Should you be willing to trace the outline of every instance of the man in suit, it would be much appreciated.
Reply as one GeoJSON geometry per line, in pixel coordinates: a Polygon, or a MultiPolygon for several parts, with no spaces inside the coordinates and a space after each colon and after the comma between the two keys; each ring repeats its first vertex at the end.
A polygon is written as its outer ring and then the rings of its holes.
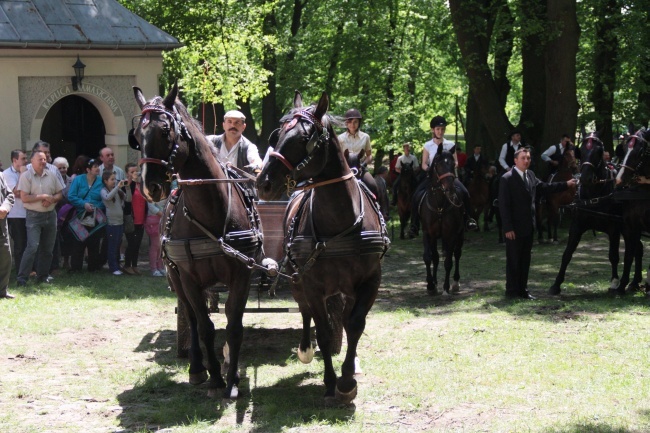
{"type": "Polygon", "coordinates": [[[536,193],[551,193],[564,191],[572,184],[576,183],[575,178],[565,182],[547,183],[541,182],[529,168],[531,160],[529,149],[521,147],[517,150],[514,157],[514,167],[502,176],[499,186],[499,208],[506,240],[506,297],[513,298],[536,299],[528,293],[527,287],[535,223],[535,199],[536,193]]]}

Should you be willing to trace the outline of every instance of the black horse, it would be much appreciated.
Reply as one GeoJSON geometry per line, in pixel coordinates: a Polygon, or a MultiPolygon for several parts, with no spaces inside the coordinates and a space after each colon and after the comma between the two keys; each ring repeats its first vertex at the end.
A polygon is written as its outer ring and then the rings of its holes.
{"type": "MultiPolygon", "coordinates": [[[[623,293],[629,280],[629,274],[633,257],[636,261],[638,268],[640,264],[640,257],[643,253],[643,246],[640,240],[642,233],[650,233],[650,143],[650,132],[643,129],[628,138],[627,143],[628,150],[616,179],[618,186],[629,187],[629,191],[621,195],[624,205],[623,218],[624,222],[623,233],[626,245],[623,271],[618,290],[623,293]]],[[[646,281],[646,291],[650,290],[650,281],[646,281]]]]}
{"type": "Polygon", "coordinates": [[[213,396],[217,389],[223,389],[224,398],[233,398],[237,396],[239,354],[243,336],[242,319],[249,292],[251,269],[260,258],[262,251],[262,237],[258,217],[251,200],[228,169],[219,163],[200,127],[177,98],[178,89],[175,84],[166,98],[156,97],[147,102],[140,89],[134,86],[135,99],[142,111],[138,124],[129,135],[130,146],[141,151],[142,192],[149,200],[157,201],[169,197],[161,223],[163,256],[170,286],[176,293],[189,319],[191,338],[189,378],[191,384],[206,382],[210,373],[209,394],[213,396]],[[215,328],[209,317],[204,290],[218,282],[225,284],[230,290],[225,307],[227,320],[225,356],[226,378],[224,382],[214,347],[215,328]],[[170,185],[173,173],[178,176],[180,187],[170,194],[170,185]]]}
{"type": "Polygon", "coordinates": [[[452,266],[454,266],[453,284],[451,288],[451,292],[458,292],[460,288],[459,281],[460,277],[459,265],[464,239],[464,209],[462,200],[456,194],[454,169],[455,163],[453,156],[454,148],[449,151],[439,151],[434,158],[428,170],[428,176],[431,182],[419,206],[420,217],[422,222],[424,251],[423,258],[426,266],[427,276],[427,290],[432,294],[437,294],[437,270],[439,262],[439,253],[437,247],[437,240],[442,239],[442,248],[445,253],[444,265],[445,269],[445,278],[443,288],[445,292],[450,293],[450,275],[452,266]]]}
{"type": "MultiPolygon", "coordinates": [[[[557,295],[561,293],[561,286],[564,281],[567,268],[577,248],[583,234],[588,230],[600,231],[606,233],[609,238],[609,259],[611,266],[610,290],[615,290],[619,287],[618,261],[622,222],[622,208],[611,197],[615,184],[615,173],[609,169],[603,159],[604,147],[597,133],[592,133],[583,140],[580,148],[582,160],[580,171],[580,183],[578,200],[568,207],[572,214],[572,218],[567,245],[563,254],[559,271],[553,284],[548,291],[552,295],[557,295]]],[[[641,270],[639,257],[635,281],[640,281],[640,274],[641,270]]]]}
{"type": "Polygon", "coordinates": [[[281,119],[283,125],[270,141],[275,147],[258,177],[257,183],[259,196],[265,200],[273,200],[286,192],[289,196],[295,189],[300,191],[292,196],[285,217],[285,250],[289,267],[293,272],[291,288],[303,318],[303,334],[299,348],[299,356],[302,362],[310,361],[313,354],[310,338],[310,324],[313,317],[316,328],[316,336],[325,366],[324,378],[326,398],[349,402],[356,396],[355,361],[358,343],[365,328],[366,317],[376,298],[381,280],[381,260],[389,244],[384,221],[376,203],[360,181],[356,180],[346,161],[331,124],[332,120],[327,113],[329,99],[324,92],[317,106],[303,107],[301,94],[296,92],[293,109],[281,119]],[[347,337],[348,345],[341,376],[337,379],[332,362],[331,342],[332,338],[330,301],[345,299],[342,321],[347,337]]]}

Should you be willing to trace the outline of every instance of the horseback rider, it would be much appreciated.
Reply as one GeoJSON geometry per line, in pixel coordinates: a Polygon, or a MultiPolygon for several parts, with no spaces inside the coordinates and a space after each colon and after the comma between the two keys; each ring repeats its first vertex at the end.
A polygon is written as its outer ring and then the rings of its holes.
{"type": "Polygon", "coordinates": [[[359,130],[363,117],[357,109],[351,108],[345,114],[345,119],[346,131],[337,137],[343,151],[348,150],[352,154],[358,154],[362,149],[365,150],[366,158],[359,163],[365,164],[372,163],[372,152],[370,139],[369,135],[359,130]]]}
{"type": "Polygon", "coordinates": [[[547,163],[549,168],[549,175],[552,175],[556,173],[559,165],[562,160],[563,156],[565,150],[574,145],[571,141],[571,137],[566,133],[562,135],[561,143],[556,144],[551,146],[545,151],[541,155],[541,159],[547,163]]]}
{"type": "Polygon", "coordinates": [[[510,134],[510,138],[509,142],[504,143],[501,149],[498,160],[500,172],[503,173],[509,171],[514,165],[514,157],[515,153],[519,148],[524,146],[521,142],[521,132],[517,129],[513,129],[510,134]]]}
{"type": "Polygon", "coordinates": [[[419,163],[417,157],[413,154],[410,153],[411,147],[411,143],[408,142],[403,144],[403,153],[397,160],[395,166],[395,170],[398,174],[398,176],[394,183],[392,188],[393,192],[393,197],[391,203],[392,206],[396,206],[397,202],[399,188],[399,184],[401,179],[401,172],[404,165],[412,164],[413,170],[415,172],[419,171],[419,163]]]}
{"type": "Polygon", "coordinates": [[[262,161],[259,155],[257,146],[247,139],[243,134],[246,127],[246,116],[238,110],[232,110],[225,113],[223,124],[224,133],[220,135],[210,135],[205,137],[216,146],[218,158],[222,161],[230,163],[240,169],[253,173],[259,172],[262,167],[262,161]]]}
{"type": "MultiPolygon", "coordinates": [[[[430,126],[432,134],[432,139],[426,142],[424,145],[421,167],[424,173],[428,173],[429,168],[439,150],[444,150],[452,152],[456,144],[443,138],[447,123],[443,116],[436,116],[431,119],[430,126]]],[[[419,205],[421,200],[431,183],[431,179],[427,176],[418,186],[414,194],[412,203],[411,226],[407,237],[411,238],[416,237],[419,231],[419,205]]],[[[464,214],[466,229],[472,231],[478,230],[478,226],[475,220],[470,217],[470,211],[469,194],[465,186],[455,177],[454,184],[457,195],[462,199],[464,206],[464,214]]],[[[455,151],[453,151],[453,156],[457,167],[457,156],[455,151]]]]}

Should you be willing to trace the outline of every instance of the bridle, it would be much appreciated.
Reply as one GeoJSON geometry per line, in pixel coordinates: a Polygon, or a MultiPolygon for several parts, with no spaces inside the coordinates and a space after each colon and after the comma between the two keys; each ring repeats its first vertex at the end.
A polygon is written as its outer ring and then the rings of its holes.
{"type": "Polygon", "coordinates": [[[439,163],[440,164],[442,160],[436,161],[435,158],[432,162],[432,171],[435,176],[436,182],[433,183],[431,188],[432,192],[441,191],[450,204],[456,207],[459,207],[463,205],[462,202],[459,204],[455,203],[448,195],[449,190],[445,186],[442,180],[450,177],[452,178],[451,182],[455,181],[456,177],[452,171],[449,171],[440,175],[436,169],[439,163]]]}
{"type": "Polygon", "coordinates": [[[624,168],[629,170],[633,173],[632,178],[633,182],[639,175],[638,173],[641,169],[645,161],[650,155],[650,148],[646,139],[638,135],[635,135],[629,138],[628,144],[628,148],[632,149],[636,146],[637,140],[644,146],[639,153],[639,160],[635,167],[625,164],[621,164],[621,168],[624,168]]]}
{"type": "MultiPolygon", "coordinates": [[[[195,144],[193,139],[181,117],[174,107],[173,112],[161,106],[153,104],[146,104],[142,109],[141,115],[133,117],[133,119],[140,117],[140,127],[144,129],[151,121],[151,113],[160,114],[165,115],[169,120],[172,127],[166,125],[161,129],[166,133],[169,143],[172,143],[172,148],[167,158],[165,159],[150,158],[145,156],[138,161],[139,166],[148,163],[154,164],[162,166],[168,171],[173,173],[176,171],[174,167],[174,161],[177,156],[179,147],[179,140],[191,145],[195,144]]],[[[133,149],[143,151],[134,134],[134,128],[129,133],[129,144],[133,149]]]]}
{"type": "Polygon", "coordinates": [[[293,119],[283,124],[282,129],[286,132],[294,128],[299,121],[306,121],[315,128],[306,145],[307,155],[304,159],[295,166],[280,153],[272,149],[269,153],[269,157],[275,157],[290,171],[286,176],[286,181],[287,195],[291,195],[294,190],[300,190],[311,189],[329,184],[340,182],[355,177],[352,171],[344,176],[320,182],[310,184],[300,187],[296,185],[299,181],[298,177],[301,171],[305,169],[311,162],[315,156],[316,152],[324,146],[326,153],[318,173],[323,170],[328,159],[328,148],[327,144],[330,138],[329,132],[320,119],[317,119],[310,111],[302,109],[293,114],[293,119]]]}

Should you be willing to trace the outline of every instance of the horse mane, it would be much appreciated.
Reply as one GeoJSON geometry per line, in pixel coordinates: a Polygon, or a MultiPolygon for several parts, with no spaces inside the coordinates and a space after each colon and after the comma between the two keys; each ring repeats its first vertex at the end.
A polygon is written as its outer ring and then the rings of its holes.
{"type": "MultiPolygon", "coordinates": [[[[197,155],[201,155],[205,151],[212,156],[215,163],[218,159],[217,149],[210,144],[203,132],[203,128],[201,122],[196,119],[189,113],[187,109],[177,96],[174,103],[174,107],[182,119],[188,131],[195,143],[197,155]]],[[[152,101],[162,105],[162,98],[158,96],[152,101]],[[155,100],[160,99],[160,102],[155,100]]],[[[205,162],[209,165],[212,161],[207,157],[205,162]]]]}

